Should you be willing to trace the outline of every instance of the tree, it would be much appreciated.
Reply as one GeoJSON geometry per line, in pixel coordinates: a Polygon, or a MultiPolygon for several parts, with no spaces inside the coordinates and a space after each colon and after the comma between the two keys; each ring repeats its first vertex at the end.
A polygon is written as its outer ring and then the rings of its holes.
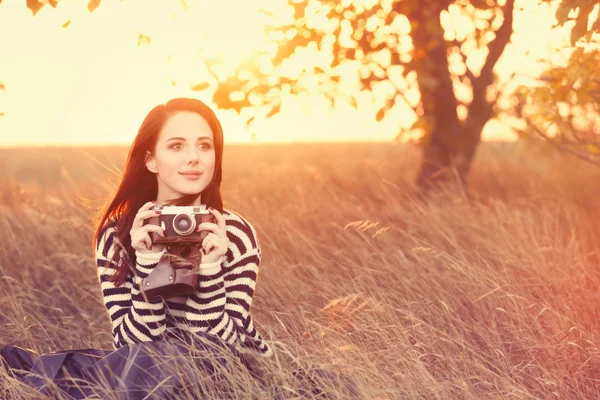
{"type": "Polygon", "coordinates": [[[570,39],[571,54],[567,62],[562,65],[549,65],[535,86],[520,86],[515,92],[515,107],[512,114],[523,121],[520,131],[523,135],[540,137],[559,150],[600,166],[600,67],[600,43],[594,34],[600,34],[600,26],[599,7],[594,19],[593,11],[598,2],[587,0],[562,0],[556,11],[557,26],[572,24],[570,39]]]}
{"type": "MultiPolygon", "coordinates": [[[[375,84],[388,81],[394,91],[374,117],[380,121],[397,102],[408,102],[418,117],[412,128],[423,131],[423,160],[417,180],[421,187],[427,188],[434,184],[456,179],[464,185],[484,127],[494,114],[494,108],[499,92],[493,70],[512,34],[514,0],[412,0],[342,1],[312,0],[288,1],[294,11],[294,20],[282,25],[276,21],[266,30],[269,35],[281,38],[276,51],[266,51],[256,56],[253,63],[241,64],[234,75],[221,79],[213,100],[222,107],[240,110],[248,106],[269,105],[271,109],[270,116],[279,111],[279,95],[286,92],[297,93],[307,90],[299,83],[307,76],[315,77],[326,95],[333,100],[339,94],[340,66],[347,62],[359,63],[360,67],[356,71],[360,78],[361,90],[372,91],[375,84]],[[304,68],[300,75],[292,76],[283,74],[284,65],[293,61],[301,51],[311,47],[331,54],[329,65],[314,65],[304,68]],[[464,37],[452,27],[450,11],[468,16],[475,25],[474,29],[464,37]],[[488,54],[479,72],[470,69],[467,60],[469,47],[487,48],[488,54]],[[409,32],[403,32],[402,20],[409,21],[412,50],[405,52],[401,51],[401,45],[409,32]],[[403,95],[408,85],[418,85],[420,99],[413,103],[403,95]],[[468,88],[472,94],[470,99],[458,98],[456,88],[461,85],[468,88]],[[450,70],[449,57],[462,64],[462,71],[458,73],[450,70]],[[460,118],[457,110],[461,106],[466,112],[464,118],[460,118]],[[326,19],[326,23],[319,25],[314,21],[326,19]]],[[[356,101],[347,95],[351,104],[356,105],[356,101]]]]}

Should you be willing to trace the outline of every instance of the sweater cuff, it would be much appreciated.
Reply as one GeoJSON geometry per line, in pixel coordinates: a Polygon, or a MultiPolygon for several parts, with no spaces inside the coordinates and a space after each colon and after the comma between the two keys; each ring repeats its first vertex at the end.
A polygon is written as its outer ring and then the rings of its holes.
{"type": "Polygon", "coordinates": [[[163,251],[159,252],[146,253],[142,253],[137,250],[136,250],[135,254],[136,256],[136,260],[139,265],[145,266],[158,263],[162,255],[165,252],[163,248],[163,251]]]}
{"type": "Polygon", "coordinates": [[[138,274],[142,279],[148,276],[157,265],[162,256],[165,251],[150,253],[142,253],[136,250],[136,265],[135,267],[138,274]]]}
{"type": "Polygon", "coordinates": [[[223,257],[221,257],[221,259],[211,263],[201,263],[199,266],[199,274],[204,275],[213,275],[217,273],[221,270],[221,265],[223,261],[223,257]]]}

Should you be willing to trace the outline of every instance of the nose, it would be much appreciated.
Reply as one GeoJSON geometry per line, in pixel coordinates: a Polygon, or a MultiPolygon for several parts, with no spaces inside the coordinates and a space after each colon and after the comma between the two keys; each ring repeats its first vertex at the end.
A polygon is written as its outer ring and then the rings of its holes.
{"type": "Polygon", "coordinates": [[[199,162],[199,158],[198,151],[195,149],[191,149],[188,153],[187,155],[188,159],[188,164],[194,165],[198,163],[199,162]]]}

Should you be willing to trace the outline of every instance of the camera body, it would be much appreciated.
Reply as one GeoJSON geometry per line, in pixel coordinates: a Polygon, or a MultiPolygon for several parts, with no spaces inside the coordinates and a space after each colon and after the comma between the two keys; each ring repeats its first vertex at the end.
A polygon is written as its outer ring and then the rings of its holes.
{"type": "Polygon", "coordinates": [[[162,214],[146,219],[144,224],[153,224],[163,227],[164,238],[153,231],[149,233],[153,244],[164,244],[168,252],[162,255],[157,265],[148,276],[142,279],[140,290],[146,298],[151,299],[167,298],[192,294],[197,290],[199,283],[198,269],[203,257],[199,246],[210,231],[208,230],[197,231],[197,226],[203,222],[217,223],[215,217],[207,209],[206,205],[194,206],[165,206],[155,205],[151,210],[160,210],[162,214]]]}
{"type": "Polygon", "coordinates": [[[163,227],[164,238],[153,231],[150,234],[152,242],[158,244],[174,244],[178,243],[193,244],[200,244],[210,231],[206,230],[197,232],[198,225],[204,222],[209,222],[216,223],[216,219],[208,210],[206,205],[194,206],[164,206],[156,205],[150,210],[160,210],[161,214],[147,220],[146,224],[154,224],[163,227]]]}

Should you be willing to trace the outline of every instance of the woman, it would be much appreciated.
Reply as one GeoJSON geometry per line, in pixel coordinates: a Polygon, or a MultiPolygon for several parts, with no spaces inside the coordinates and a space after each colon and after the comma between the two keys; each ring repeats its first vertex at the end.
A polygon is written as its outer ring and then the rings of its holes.
{"type": "Polygon", "coordinates": [[[115,348],[131,343],[150,341],[179,334],[204,332],[215,335],[237,348],[249,348],[264,356],[271,356],[272,350],[257,331],[249,313],[255,286],[261,254],[255,230],[249,222],[235,212],[224,210],[221,195],[223,136],[221,125],[212,110],[199,100],[180,98],[154,108],[143,122],[132,146],[121,182],[115,194],[102,214],[94,238],[99,277],[105,304],[110,315],[115,348]],[[218,223],[202,223],[195,229],[209,231],[202,244],[202,263],[199,267],[201,277],[199,290],[191,296],[181,296],[164,300],[146,301],[140,292],[139,282],[150,273],[166,250],[163,246],[151,244],[150,231],[163,236],[161,227],[152,224],[144,225],[144,221],[161,213],[149,209],[155,205],[207,205],[218,223]],[[133,275],[126,260],[136,260],[133,275]]]}
{"type": "MultiPolygon", "coordinates": [[[[204,397],[211,394],[221,399],[228,390],[237,397],[244,387],[236,389],[227,378],[234,374],[248,372],[261,389],[266,383],[247,360],[248,353],[263,357],[272,357],[273,350],[256,329],[250,312],[261,256],[260,246],[253,226],[238,213],[224,209],[220,191],[222,172],[223,133],[219,121],[211,109],[198,99],[178,98],[153,108],[143,122],[131,147],[120,184],[98,217],[93,244],[103,299],[111,324],[114,350],[87,349],[56,352],[39,356],[30,351],[13,346],[1,347],[0,354],[17,378],[51,396],[53,389],[46,385],[48,378],[61,391],[76,399],[100,394],[101,398],[175,398],[204,397]],[[150,233],[164,236],[161,226],[143,223],[161,212],[151,208],[155,205],[207,205],[217,223],[203,222],[196,229],[209,231],[199,247],[202,251],[198,288],[193,294],[155,300],[148,300],[140,290],[141,281],[151,273],[167,250],[161,245],[152,242],[150,233]]],[[[324,394],[319,387],[341,381],[334,374],[318,369],[306,370],[302,368],[292,373],[299,386],[296,393],[312,396],[324,394]]],[[[265,388],[275,398],[288,398],[291,394],[286,387],[265,388]]],[[[343,376],[341,382],[350,392],[347,399],[356,393],[354,382],[343,376]]]]}
{"type": "MultiPolygon", "coordinates": [[[[126,390],[127,398],[142,398],[150,394],[163,398],[186,384],[178,378],[201,370],[215,376],[231,368],[232,361],[237,359],[258,379],[243,356],[243,350],[264,357],[271,357],[273,351],[256,329],[250,313],[261,254],[256,232],[252,225],[238,213],[224,209],[221,195],[223,136],[221,124],[212,110],[198,99],[178,98],[153,108],[144,120],[131,147],[120,184],[99,215],[93,241],[99,281],[105,306],[111,322],[114,351],[90,349],[58,352],[36,358],[32,352],[12,346],[1,348],[0,352],[10,368],[50,376],[61,390],[77,398],[88,396],[93,390],[62,381],[64,367],[68,374],[86,382],[98,383],[105,388],[126,390]],[[202,258],[199,267],[199,287],[194,294],[149,301],[140,292],[140,281],[150,273],[166,250],[164,246],[151,243],[150,232],[164,236],[159,225],[143,224],[147,219],[161,212],[149,209],[154,205],[195,205],[206,204],[217,223],[203,222],[196,229],[209,231],[201,244],[202,258]],[[175,357],[178,373],[175,377],[166,366],[173,357],[164,358],[157,369],[157,357],[182,354],[187,357],[175,357]]],[[[28,374],[21,374],[21,380],[49,394],[42,380],[28,374]]]]}

